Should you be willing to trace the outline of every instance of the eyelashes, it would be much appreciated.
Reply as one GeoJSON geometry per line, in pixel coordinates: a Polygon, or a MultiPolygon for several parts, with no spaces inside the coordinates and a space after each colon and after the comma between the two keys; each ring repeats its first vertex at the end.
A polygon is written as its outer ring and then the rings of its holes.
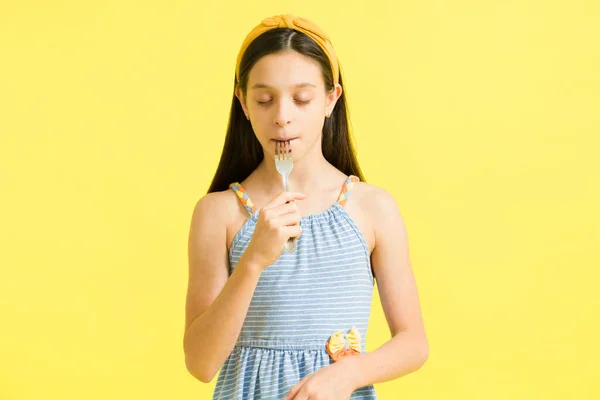
{"type": "MultiPolygon", "coordinates": [[[[312,101],[310,100],[295,100],[295,103],[301,106],[305,106],[309,104],[312,101]]],[[[268,100],[270,101],[257,101],[257,103],[259,106],[266,107],[272,104],[272,100],[268,100]]]]}

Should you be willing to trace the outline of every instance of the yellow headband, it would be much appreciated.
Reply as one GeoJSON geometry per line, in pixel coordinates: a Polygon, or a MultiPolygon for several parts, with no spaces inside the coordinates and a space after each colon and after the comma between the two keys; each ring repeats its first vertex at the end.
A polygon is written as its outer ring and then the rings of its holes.
{"type": "Polygon", "coordinates": [[[239,72],[242,56],[252,41],[262,34],[270,30],[278,28],[290,28],[303,33],[312,38],[323,50],[326,54],[330,62],[333,73],[334,84],[338,84],[339,70],[338,62],[332,45],[326,33],[320,28],[309,20],[289,14],[285,14],[264,19],[261,24],[257,25],[246,37],[242,45],[237,58],[236,69],[236,77],[239,82],[239,72]]]}

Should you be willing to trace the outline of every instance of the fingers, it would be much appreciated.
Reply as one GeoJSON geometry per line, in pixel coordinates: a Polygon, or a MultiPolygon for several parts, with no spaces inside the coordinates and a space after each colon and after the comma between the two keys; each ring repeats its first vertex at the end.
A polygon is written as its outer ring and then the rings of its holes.
{"type": "Polygon", "coordinates": [[[305,194],[297,192],[282,192],[277,196],[270,201],[262,210],[268,210],[295,200],[302,200],[306,198],[305,194]]]}
{"type": "Polygon", "coordinates": [[[284,215],[289,214],[297,213],[298,211],[296,204],[292,201],[291,203],[283,204],[273,208],[267,209],[263,208],[261,212],[263,214],[264,218],[268,220],[275,219],[284,215]]]}
{"type": "Polygon", "coordinates": [[[292,211],[294,212],[289,212],[276,217],[267,218],[270,226],[274,227],[295,225],[299,224],[301,220],[301,216],[297,210],[292,211]]]}
{"type": "Polygon", "coordinates": [[[286,237],[291,238],[293,237],[296,238],[300,237],[302,233],[302,228],[298,225],[294,225],[296,226],[286,226],[281,228],[281,231],[286,237]]]}
{"type": "Polygon", "coordinates": [[[292,400],[296,399],[296,396],[308,378],[308,376],[304,378],[290,389],[290,391],[288,394],[285,398],[285,400],[292,400]]]}

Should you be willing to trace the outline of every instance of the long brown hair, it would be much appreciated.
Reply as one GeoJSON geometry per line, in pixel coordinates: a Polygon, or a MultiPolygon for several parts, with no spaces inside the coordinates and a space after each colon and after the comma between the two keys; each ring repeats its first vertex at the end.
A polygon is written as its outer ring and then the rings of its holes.
{"type": "MultiPolygon", "coordinates": [[[[228,127],[220,161],[207,193],[227,190],[231,183],[244,181],[257,167],[264,158],[263,150],[252,129],[250,122],[246,118],[240,103],[234,92],[231,105],[228,127]]],[[[266,32],[259,36],[250,44],[242,57],[240,68],[240,80],[234,79],[234,89],[240,87],[244,96],[246,95],[248,76],[251,69],[260,58],[270,54],[286,50],[292,50],[315,60],[321,65],[326,90],[330,91],[334,89],[332,71],[329,60],[323,50],[313,39],[301,32],[288,28],[277,28],[266,32]]],[[[350,134],[345,91],[344,89],[330,117],[325,119],[322,138],[322,151],[326,160],[345,174],[358,176],[364,183],[365,180],[358,163],[350,134]]],[[[343,88],[341,72],[338,81],[343,88]]]]}

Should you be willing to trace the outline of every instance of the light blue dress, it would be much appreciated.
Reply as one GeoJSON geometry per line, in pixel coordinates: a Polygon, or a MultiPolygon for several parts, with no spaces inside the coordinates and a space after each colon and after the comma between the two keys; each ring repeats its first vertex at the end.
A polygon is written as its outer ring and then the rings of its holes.
{"type": "MultiPolygon", "coordinates": [[[[334,362],[325,347],[331,336],[338,331],[347,332],[355,326],[361,336],[362,352],[364,352],[374,284],[368,247],[365,239],[343,206],[351,193],[350,188],[359,178],[350,175],[342,189],[339,200],[324,212],[303,217],[301,221],[302,234],[297,240],[297,250],[293,253],[283,253],[278,261],[264,270],[258,283],[236,345],[221,369],[212,400],[283,399],[292,387],[304,377],[334,362]]],[[[239,196],[250,216],[233,240],[229,255],[230,274],[250,242],[260,211],[254,209],[245,191],[238,182],[230,186],[239,196]]],[[[377,399],[374,387],[370,385],[356,390],[350,399],[377,399]]]]}

